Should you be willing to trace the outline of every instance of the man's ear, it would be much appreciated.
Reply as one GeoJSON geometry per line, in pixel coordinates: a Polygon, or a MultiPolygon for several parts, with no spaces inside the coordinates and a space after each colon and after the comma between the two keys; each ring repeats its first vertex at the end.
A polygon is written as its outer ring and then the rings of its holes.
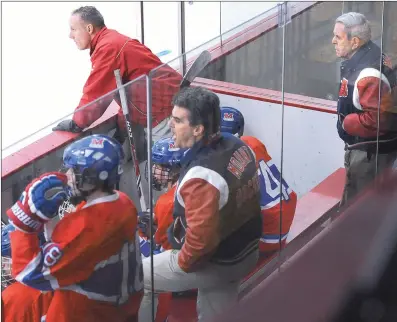
{"type": "Polygon", "coordinates": [[[357,50],[360,46],[361,44],[361,40],[357,37],[353,37],[352,40],[352,48],[353,50],[357,50]]]}
{"type": "Polygon", "coordinates": [[[91,35],[93,34],[94,30],[94,28],[92,24],[87,24],[86,27],[87,32],[91,35]]]}
{"type": "Polygon", "coordinates": [[[204,127],[201,123],[201,125],[197,125],[194,129],[193,131],[193,135],[197,137],[202,136],[204,136],[204,127]]]}

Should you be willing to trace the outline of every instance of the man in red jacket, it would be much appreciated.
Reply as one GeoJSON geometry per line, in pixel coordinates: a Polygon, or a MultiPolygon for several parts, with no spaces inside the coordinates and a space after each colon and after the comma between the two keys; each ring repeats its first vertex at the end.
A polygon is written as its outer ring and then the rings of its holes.
{"type": "MultiPolygon", "coordinates": [[[[92,69],[84,87],[82,97],[77,107],[72,119],[60,122],[53,130],[58,131],[80,132],[102,116],[112,100],[116,99],[120,103],[119,95],[109,95],[94,103],[92,102],[117,88],[114,70],[119,69],[124,84],[129,82],[149,72],[162,64],[159,58],[148,48],[139,42],[106,27],[103,16],[94,6],[85,6],[74,10],[70,18],[70,36],[80,50],[90,49],[92,69]]],[[[171,101],[173,96],[178,90],[181,76],[169,66],[165,65],[155,72],[152,84],[153,93],[152,97],[153,141],[170,133],[168,121],[172,108],[171,101]]],[[[134,125],[140,124],[145,128],[147,123],[146,102],[146,82],[143,78],[141,81],[135,82],[126,88],[129,109],[134,125]]],[[[125,123],[121,108],[117,120],[118,128],[125,131],[125,123]]]]}

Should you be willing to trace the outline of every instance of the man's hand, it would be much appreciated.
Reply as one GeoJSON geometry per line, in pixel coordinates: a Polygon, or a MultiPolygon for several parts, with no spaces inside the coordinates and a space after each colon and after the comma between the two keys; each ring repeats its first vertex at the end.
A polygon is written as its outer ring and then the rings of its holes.
{"type": "MultiPolygon", "coordinates": [[[[138,215],[138,227],[141,233],[145,235],[148,238],[150,238],[150,211],[145,211],[143,212],[139,212],[138,215]]],[[[156,227],[153,227],[152,230],[153,234],[156,230],[156,227]]]]}
{"type": "Polygon", "coordinates": [[[45,173],[38,178],[33,180],[25,189],[18,201],[6,212],[12,224],[19,230],[28,233],[36,233],[42,231],[45,223],[57,215],[59,206],[69,197],[69,189],[67,185],[67,179],[66,175],[58,172],[52,172],[50,173],[45,173]]]}
{"type": "Polygon", "coordinates": [[[83,129],[78,126],[73,120],[64,120],[60,122],[56,127],[52,128],[53,131],[65,131],[75,133],[80,133],[83,129]]]}

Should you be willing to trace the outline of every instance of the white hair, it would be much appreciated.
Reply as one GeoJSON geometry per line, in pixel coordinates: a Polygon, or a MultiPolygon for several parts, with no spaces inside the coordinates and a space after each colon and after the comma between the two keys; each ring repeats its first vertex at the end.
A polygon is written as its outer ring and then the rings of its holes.
{"type": "Polygon", "coordinates": [[[363,14],[355,12],[348,12],[338,17],[335,22],[343,24],[349,40],[353,37],[357,37],[366,43],[371,39],[371,29],[369,23],[367,19],[363,14]]]}

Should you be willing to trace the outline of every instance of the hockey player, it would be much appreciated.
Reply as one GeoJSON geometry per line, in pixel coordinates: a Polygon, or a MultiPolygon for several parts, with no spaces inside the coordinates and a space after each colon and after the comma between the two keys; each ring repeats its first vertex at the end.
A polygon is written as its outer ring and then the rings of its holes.
{"type": "Polygon", "coordinates": [[[45,321],[45,312],[47,312],[53,296],[53,292],[42,292],[21,283],[16,283],[11,274],[11,269],[12,265],[11,258],[11,253],[10,232],[15,231],[14,225],[9,224],[2,227],[1,251],[2,263],[1,277],[2,283],[2,297],[1,295],[3,318],[2,322],[32,322],[45,321]],[[7,312],[13,312],[11,314],[7,312]]]}
{"type": "MultiPolygon", "coordinates": [[[[165,189],[165,193],[160,196],[157,201],[154,210],[154,223],[156,226],[156,231],[154,235],[154,240],[158,249],[161,251],[172,249],[168,240],[167,231],[173,220],[174,198],[176,188],[176,184],[178,180],[180,171],[180,161],[186,149],[177,148],[172,138],[164,138],[156,142],[152,148],[152,160],[153,164],[152,171],[153,188],[158,191],[165,189]]],[[[149,215],[142,213],[139,217],[139,225],[140,229],[145,236],[149,237],[149,215]]],[[[145,247],[145,254],[149,255],[145,247]]],[[[150,247],[147,249],[150,251],[150,247]]]]}
{"type": "Polygon", "coordinates": [[[255,154],[257,167],[260,180],[261,200],[261,208],[263,223],[263,227],[262,236],[260,240],[259,247],[261,258],[265,258],[271,255],[280,249],[280,240],[282,248],[284,247],[295,213],[297,201],[297,195],[288,185],[284,179],[280,180],[280,171],[273,162],[264,144],[256,138],[251,136],[243,136],[244,130],[244,117],[240,111],[232,107],[221,107],[221,131],[224,133],[230,133],[238,137],[248,145],[255,154]],[[282,219],[281,222],[281,235],[280,232],[280,215],[282,219]],[[281,185],[282,195],[280,198],[280,186],[281,185]]]}
{"type": "Polygon", "coordinates": [[[181,160],[181,170],[175,194],[173,216],[174,220],[168,231],[168,239],[173,249],[165,251],[153,257],[155,303],[151,303],[151,267],[150,258],[143,259],[145,295],[140,308],[139,317],[140,322],[150,321],[152,304],[156,305],[157,294],[163,292],[179,292],[198,288],[197,305],[198,321],[207,320],[222,312],[237,301],[240,282],[256,265],[258,257],[258,243],[261,233],[261,217],[259,201],[259,185],[254,156],[245,144],[233,136],[224,139],[220,134],[220,115],[219,98],[212,92],[200,87],[182,89],[173,99],[174,106],[170,125],[176,147],[188,149],[181,160]]]}
{"type": "MultiPolygon", "coordinates": [[[[165,191],[158,199],[154,208],[154,222],[155,228],[154,240],[155,244],[154,255],[158,254],[166,250],[170,250],[171,246],[168,240],[167,231],[173,221],[174,199],[176,187],[180,172],[180,161],[187,149],[176,148],[172,138],[165,138],[155,142],[152,148],[152,178],[153,188],[158,191],[165,191]]],[[[139,214],[138,225],[140,229],[141,239],[141,252],[143,256],[150,257],[150,244],[147,239],[150,237],[149,215],[143,212],[139,214]]],[[[169,311],[172,299],[172,293],[162,293],[159,297],[156,317],[155,322],[163,322],[169,311]]]]}
{"type": "MultiPolygon", "coordinates": [[[[46,322],[87,321],[134,321],[142,296],[142,268],[137,231],[137,211],[129,197],[122,192],[114,190],[114,186],[119,182],[122,171],[121,163],[123,158],[121,146],[115,140],[103,135],[92,135],[76,141],[65,149],[63,157],[63,164],[66,174],[59,172],[46,173],[35,179],[27,186],[21,197],[7,212],[10,221],[15,227],[17,231],[11,232],[12,268],[13,275],[18,282],[40,291],[53,292],[53,297],[46,314],[46,322]],[[57,213],[58,207],[69,195],[86,197],[84,201],[77,205],[75,212],[70,213],[56,224],[51,234],[47,235],[48,241],[40,247],[37,236],[57,213]]],[[[5,315],[12,316],[16,313],[8,310],[5,315]]]]}

